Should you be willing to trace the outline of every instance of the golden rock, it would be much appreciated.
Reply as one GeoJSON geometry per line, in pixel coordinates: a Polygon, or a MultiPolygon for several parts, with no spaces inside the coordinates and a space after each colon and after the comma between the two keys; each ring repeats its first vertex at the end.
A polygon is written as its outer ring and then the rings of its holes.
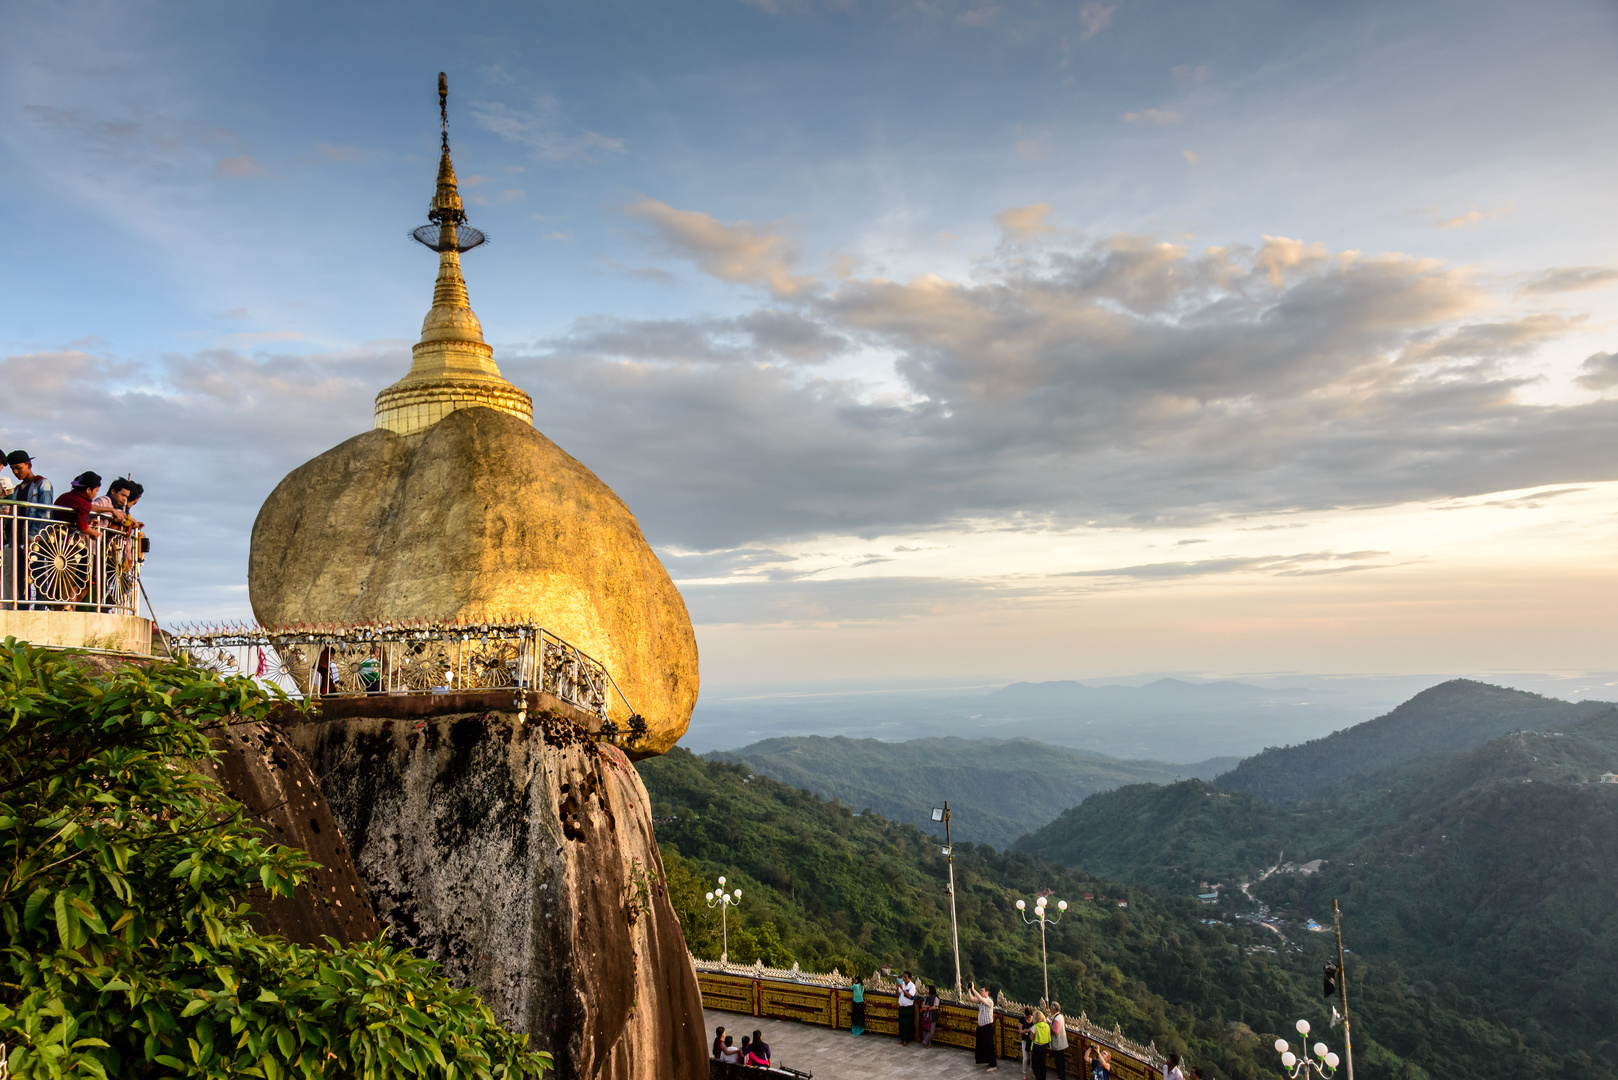
{"type": "MultiPolygon", "coordinates": [[[[261,509],[252,532],[248,582],[254,616],[267,627],[304,623],[348,623],[407,619],[462,620],[530,619],[602,661],[650,732],[631,751],[640,755],[665,752],[685,731],[698,694],[696,639],[683,600],[624,503],[596,476],[531,426],[531,398],[502,377],[467,297],[456,230],[465,225],[446,142],[432,211],[441,259],[434,297],[407,376],[377,395],[375,428],[320,455],[283,478],[261,509]]],[[[609,713],[621,728],[630,715],[614,694],[609,713]]]]}

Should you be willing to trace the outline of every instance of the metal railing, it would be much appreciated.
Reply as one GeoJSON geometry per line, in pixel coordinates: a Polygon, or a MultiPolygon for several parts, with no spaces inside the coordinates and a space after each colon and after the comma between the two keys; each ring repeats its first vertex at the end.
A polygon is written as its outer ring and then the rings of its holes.
{"type": "Polygon", "coordinates": [[[322,625],[267,629],[250,624],[184,625],[171,632],[171,646],[193,663],[221,672],[245,674],[275,684],[292,696],[306,698],[515,690],[541,690],[600,718],[604,734],[617,735],[619,730],[609,718],[611,700],[620,701],[628,718],[626,733],[634,740],[645,728],[603,663],[535,623],[523,621],[466,623],[450,622],[392,621],[368,624],[322,625]]]}
{"type": "Polygon", "coordinates": [[[0,609],[72,611],[136,615],[140,596],[140,571],[146,548],[144,534],[115,523],[109,515],[92,511],[89,532],[79,530],[76,510],[0,499],[0,609]]]}
{"type": "MultiPolygon", "coordinates": [[[[749,964],[731,963],[698,958],[692,955],[691,960],[699,975],[699,987],[704,975],[749,979],[761,985],[769,984],[796,989],[847,990],[853,980],[835,969],[829,973],[803,972],[795,962],[790,969],[771,968],[759,961],[749,964]]],[[[1161,1076],[1166,1057],[1157,1048],[1154,1040],[1144,1045],[1124,1035],[1118,1023],[1108,1029],[1090,1020],[1082,1010],[1077,1016],[1064,1014],[1064,1021],[1070,1041],[1086,1040],[1135,1059],[1150,1075],[1161,1076]]],[[[878,972],[863,978],[863,994],[868,1003],[878,1000],[896,1002],[898,980],[878,972]]],[[[1001,990],[995,997],[996,1015],[1009,1020],[1010,1043],[1017,1043],[1016,1023],[1030,1005],[1008,998],[1001,990]]],[[[977,1000],[954,994],[944,987],[937,990],[941,1004],[975,1014],[978,1007],[977,1000]]],[[[731,1009],[733,1004],[717,1002],[709,1007],[731,1009]]],[[[755,1008],[753,1015],[774,1015],[755,1008]]],[[[809,1019],[799,1010],[793,1013],[800,1019],[809,1019]]]]}

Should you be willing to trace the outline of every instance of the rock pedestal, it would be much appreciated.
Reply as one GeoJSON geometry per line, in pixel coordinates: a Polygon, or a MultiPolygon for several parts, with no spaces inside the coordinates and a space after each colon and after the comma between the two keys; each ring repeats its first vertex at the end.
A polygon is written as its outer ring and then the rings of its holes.
{"type": "Polygon", "coordinates": [[[419,719],[357,718],[295,725],[286,732],[320,783],[382,922],[390,924],[395,938],[442,962],[449,977],[474,986],[498,1018],[556,1057],[560,1079],[637,1080],[707,1077],[700,993],[676,917],[668,902],[645,789],[628,759],[614,747],[596,743],[568,719],[531,714],[526,725],[507,712],[419,719]]]}

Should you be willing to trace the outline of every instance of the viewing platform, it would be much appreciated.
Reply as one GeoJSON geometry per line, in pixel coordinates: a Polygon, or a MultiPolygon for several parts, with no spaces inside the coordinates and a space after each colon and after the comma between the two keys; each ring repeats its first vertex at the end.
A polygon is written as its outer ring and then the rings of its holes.
{"type": "Polygon", "coordinates": [[[95,649],[123,653],[150,654],[153,623],[139,616],[141,566],[149,545],[141,530],[120,525],[107,513],[91,512],[88,530],[80,530],[77,512],[69,508],[0,500],[0,638],[12,636],[38,645],[95,649]]]}
{"type": "Polygon", "coordinates": [[[515,711],[521,721],[532,710],[566,717],[596,737],[630,747],[645,734],[645,725],[603,663],[542,627],[529,621],[439,622],[405,621],[267,629],[250,624],[182,626],[170,635],[174,651],[196,664],[222,673],[247,675],[278,686],[291,697],[316,703],[316,714],[325,719],[382,714],[421,717],[488,710],[515,711]],[[614,704],[627,720],[622,726],[611,719],[614,704]]]}
{"type": "MultiPolygon", "coordinates": [[[[851,979],[836,971],[826,974],[768,968],[757,962],[752,966],[694,959],[710,1038],[714,1025],[723,1023],[739,1036],[761,1025],[755,1021],[727,1022],[723,1012],[772,1021],[790,1020],[832,1030],[823,1033],[787,1034],[775,1022],[766,1033],[780,1064],[828,1080],[869,1076],[965,1076],[976,1035],[978,1006],[940,988],[941,1011],[931,1047],[922,1052],[918,1042],[906,1048],[898,1045],[898,983],[877,973],[864,981],[865,1035],[833,1039],[831,1031],[849,1031],[852,1015],[851,979]]],[[[1093,1049],[1107,1052],[1114,1080],[1151,1080],[1162,1075],[1165,1059],[1153,1044],[1143,1046],[1125,1037],[1117,1027],[1109,1031],[1080,1014],[1065,1016],[1069,1042],[1066,1071],[1071,1076],[1089,1075],[1075,1066],[1093,1049]]],[[[1025,1005],[999,994],[995,1005],[995,1047],[1001,1059],[1020,1060],[1020,1021],[1025,1005]]]]}

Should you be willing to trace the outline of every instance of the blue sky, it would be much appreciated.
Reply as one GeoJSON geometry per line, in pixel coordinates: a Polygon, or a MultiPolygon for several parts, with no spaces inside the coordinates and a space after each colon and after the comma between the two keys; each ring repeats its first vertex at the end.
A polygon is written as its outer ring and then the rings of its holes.
{"type": "Polygon", "coordinates": [[[86,466],[142,477],[157,544],[149,579],[163,619],[243,612],[246,535],[262,497],[298,463],[370,425],[370,396],[402,372],[429,296],[434,260],[404,237],[424,217],[437,145],[435,73],[450,73],[452,139],[472,218],[494,241],[465,259],[470,294],[504,371],[535,396],[536,424],[620,491],[682,585],[698,623],[709,685],[859,674],[1066,677],[1144,670],[1581,667],[1610,654],[1613,537],[1618,229],[1610,195],[1618,157],[1618,11],[1611,4],[747,3],[674,4],[5,4],[0,57],[0,187],[22,218],[0,265],[0,357],[8,393],[0,446],[26,445],[59,482],[86,466]]]}

